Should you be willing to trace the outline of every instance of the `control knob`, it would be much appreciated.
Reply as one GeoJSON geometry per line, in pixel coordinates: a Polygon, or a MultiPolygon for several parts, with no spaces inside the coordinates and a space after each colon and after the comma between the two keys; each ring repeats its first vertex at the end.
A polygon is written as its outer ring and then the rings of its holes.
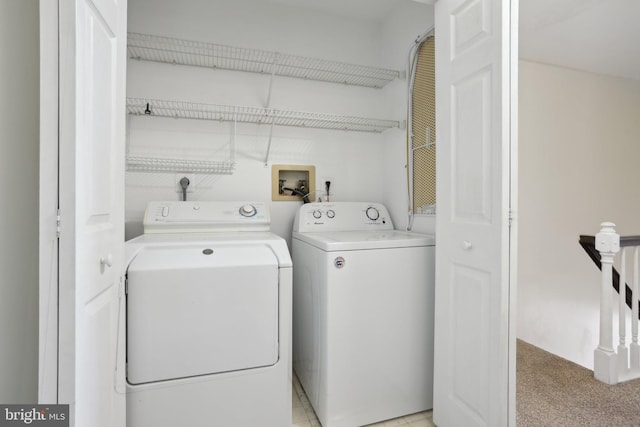
{"type": "Polygon", "coordinates": [[[256,215],[257,211],[255,207],[253,205],[249,204],[244,204],[239,210],[239,212],[242,216],[247,217],[251,217],[255,215],[256,215]]]}
{"type": "Polygon", "coordinates": [[[332,210],[327,210],[326,214],[328,218],[334,218],[335,216],[335,212],[332,210]]]}
{"type": "Polygon", "coordinates": [[[313,217],[317,219],[321,218],[322,213],[321,212],[320,210],[314,210],[313,213],[313,217]]]}
{"type": "Polygon", "coordinates": [[[376,208],[372,207],[368,207],[366,211],[366,215],[369,219],[374,221],[378,220],[380,215],[378,210],[376,208]]]}

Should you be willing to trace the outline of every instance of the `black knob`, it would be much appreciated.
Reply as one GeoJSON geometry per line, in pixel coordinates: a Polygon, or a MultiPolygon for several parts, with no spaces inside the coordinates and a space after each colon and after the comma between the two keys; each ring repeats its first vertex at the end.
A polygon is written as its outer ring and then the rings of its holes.
{"type": "Polygon", "coordinates": [[[369,219],[374,221],[379,219],[380,213],[379,215],[379,211],[376,208],[372,207],[368,207],[366,211],[366,215],[369,219]]]}

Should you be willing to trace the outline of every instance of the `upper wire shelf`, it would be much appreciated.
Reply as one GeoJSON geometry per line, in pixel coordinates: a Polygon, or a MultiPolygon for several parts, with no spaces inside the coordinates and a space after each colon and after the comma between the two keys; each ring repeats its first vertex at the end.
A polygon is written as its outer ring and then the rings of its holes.
{"type": "Polygon", "coordinates": [[[282,76],[377,88],[382,87],[401,76],[400,71],[388,69],[320,59],[282,53],[173,38],[129,32],[128,37],[128,54],[130,58],[151,61],[231,70],[273,74],[282,76]]]}
{"type": "Polygon", "coordinates": [[[322,113],[314,113],[291,111],[253,107],[192,103],[188,102],[138,98],[127,98],[127,111],[130,115],[180,118],[201,120],[220,121],[233,121],[243,123],[249,123],[299,127],[380,133],[391,128],[400,128],[400,121],[335,115],[322,113]]]}

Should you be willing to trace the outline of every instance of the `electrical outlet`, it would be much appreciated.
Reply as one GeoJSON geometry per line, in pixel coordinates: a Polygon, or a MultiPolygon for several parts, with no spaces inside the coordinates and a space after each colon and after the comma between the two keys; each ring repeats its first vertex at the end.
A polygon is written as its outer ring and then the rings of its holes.
{"type": "Polygon", "coordinates": [[[321,182],[321,183],[324,187],[325,182],[327,181],[332,182],[333,180],[334,179],[330,176],[323,176],[321,182]]]}
{"type": "Polygon", "coordinates": [[[319,187],[319,192],[318,197],[323,201],[330,201],[331,198],[330,195],[333,194],[335,187],[333,183],[333,178],[330,176],[324,176],[321,181],[319,187]],[[327,195],[327,187],[326,183],[329,182],[329,190],[327,195]]]}
{"type": "Polygon", "coordinates": [[[329,182],[330,184],[330,191],[333,190],[334,187],[333,178],[329,176],[326,176],[321,179],[319,187],[320,186],[322,190],[322,192],[325,192],[326,188],[326,182],[329,182]]]}
{"type": "Polygon", "coordinates": [[[183,173],[181,174],[174,174],[174,188],[177,193],[182,194],[183,190],[181,184],[181,180],[186,177],[189,181],[189,184],[187,188],[187,193],[193,193],[195,190],[195,174],[189,174],[183,173]]]}

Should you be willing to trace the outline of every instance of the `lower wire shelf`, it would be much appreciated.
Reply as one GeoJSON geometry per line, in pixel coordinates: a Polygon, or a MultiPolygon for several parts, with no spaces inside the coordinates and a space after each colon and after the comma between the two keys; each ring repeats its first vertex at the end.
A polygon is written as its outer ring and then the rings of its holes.
{"type": "Polygon", "coordinates": [[[228,175],[233,174],[235,166],[235,162],[227,161],[212,161],[194,160],[172,159],[149,157],[140,157],[128,156],[126,162],[127,171],[132,172],[159,172],[163,173],[167,172],[182,173],[211,174],[228,175]]]}

